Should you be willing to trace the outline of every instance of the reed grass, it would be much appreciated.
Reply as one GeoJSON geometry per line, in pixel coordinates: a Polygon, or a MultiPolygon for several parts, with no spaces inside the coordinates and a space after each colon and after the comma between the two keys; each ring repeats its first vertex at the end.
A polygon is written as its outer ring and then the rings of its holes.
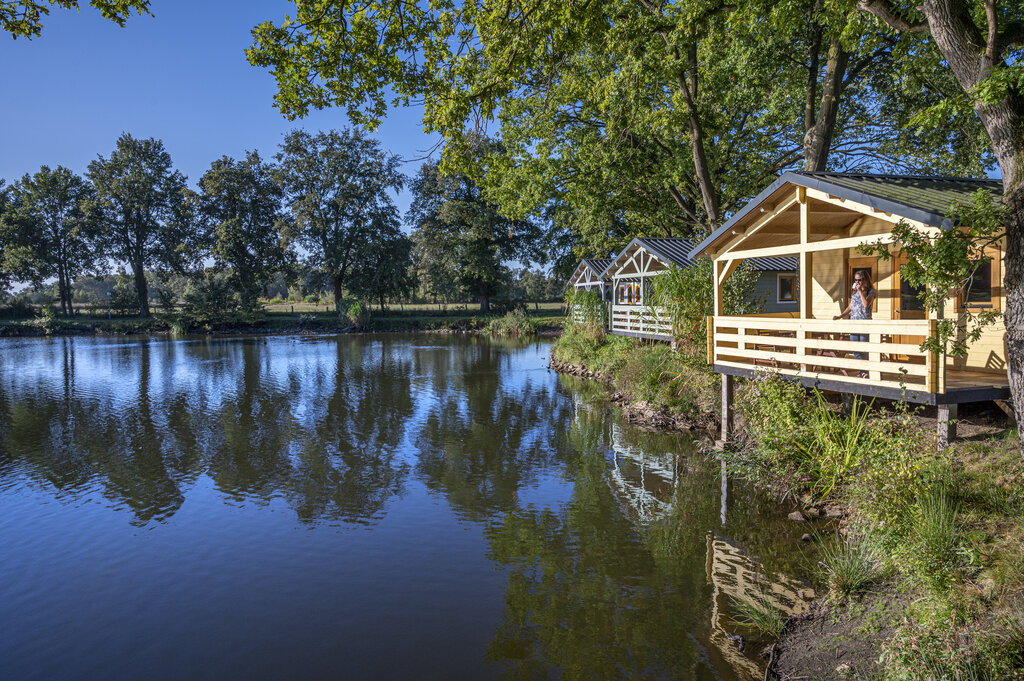
{"type": "Polygon", "coordinates": [[[779,638],[785,626],[785,620],[781,612],[759,594],[748,599],[733,598],[736,615],[732,618],[740,625],[752,628],[762,634],[779,638]]]}

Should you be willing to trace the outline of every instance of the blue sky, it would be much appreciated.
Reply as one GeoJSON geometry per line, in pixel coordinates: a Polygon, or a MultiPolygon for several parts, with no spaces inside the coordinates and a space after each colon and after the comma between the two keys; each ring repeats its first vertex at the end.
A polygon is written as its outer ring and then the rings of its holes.
{"type": "MultiPolygon", "coordinates": [[[[177,168],[189,177],[192,186],[213,161],[223,155],[241,157],[245,150],[256,148],[265,157],[272,156],[284,134],[295,126],[313,130],[345,127],[349,123],[340,109],[315,112],[305,119],[289,123],[273,106],[274,80],[268,72],[248,65],[243,51],[251,44],[251,27],[268,18],[278,23],[294,5],[282,0],[152,0],[153,17],[133,17],[123,29],[105,20],[83,0],[81,12],[54,9],[45,23],[42,37],[30,41],[0,36],[0,61],[4,66],[3,98],[0,107],[0,176],[9,182],[44,165],[63,165],[81,174],[98,153],[108,157],[121,132],[162,139],[177,168]]],[[[408,160],[403,170],[410,176],[438,139],[423,133],[420,108],[394,110],[375,134],[385,148],[408,160]]],[[[406,191],[397,202],[404,216],[409,199],[406,191]]]]}

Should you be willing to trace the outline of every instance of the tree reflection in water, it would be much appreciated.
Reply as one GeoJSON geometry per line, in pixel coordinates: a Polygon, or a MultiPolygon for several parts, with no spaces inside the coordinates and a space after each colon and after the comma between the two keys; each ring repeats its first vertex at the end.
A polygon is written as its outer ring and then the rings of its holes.
{"type": "MultiPolygon", "coordinates": [[[[800,575],[793,531],[772,501],[724,478],[718,463],[696,452],[684,436],[648,434],[622,424],[597,384],[552,375],[545,367],[542,348],[480,338],[415,336],[342,337],[160,341],[133,338],[12,341],[6,344],[0,371],[0,491],[28,483],[50,496],[75,504],[101,495],[138,525],[167,522],[199,487],[211,490],[222,507],[285,505],[304,527],[336,524],[374,526],[405,498],[421,499],[416,512],[444,507],[437,525],[424,526],[439,545],[437,563],[422,567],[423,574],[444,575],[456,558],[445,556],[449,515],[481,535],[461,543],[503,570],[504,580],[493,583],[495,632],[485,656],[507,678],[742,678],[758,668],[753,646],[743,656],[728,647],[729,597],[765,587],[787,604],[799,583],[778,575],[800,575]]],[[[379,549],[389,562],[404,558],[379,549]]]]}

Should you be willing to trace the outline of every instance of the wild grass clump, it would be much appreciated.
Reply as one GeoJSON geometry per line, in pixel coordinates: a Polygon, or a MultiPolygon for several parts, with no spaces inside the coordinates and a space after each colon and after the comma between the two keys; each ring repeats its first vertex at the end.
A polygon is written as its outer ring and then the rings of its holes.
{"type": "Polygon", "coordinates": [[[736,613],[733,618],[737,624],[754,629],[762,635],[768,635],[776,638],[780,636],[785,626],[785,620],[781,612],[776,608],[761,595],[754,595],[748,599],[732,597],[733,603],[736,613]]]}
{"type": "Polygon", "coordinates": [[[883,669],[883,678],[887,681],[995,681],[1012,677],[1004,675],[1005,667],[992,658],[966,627],[949,622],[942,626],[932,626],[906,622],[891,639],[884,643],[880,662],[883,669]]]}
{"type": "Polygon", "coordinates": [[[964,539],[961,524],[958,517],[959,507],[956,501],[943,485],[923,491],[913,512],[910,533],[901,552],[900,560],[936,594],[945,594],[959,573],[964,539]]]}
{"type": "Polygon", "coordinates": [[[834,542],[825,542],[821,543],[820,563],[823,567],[830,592],[834,595],[845,599],[858,592],[885,575],[884,557],[878,540],[870,531],[850,532],[846,537],[838,536],[834,542]]]}
{"type": "Polygon", "coordinates": [[[516,337],[534,335],[537,331],[537,325],[535,321],[526,315],[520,308],[507,313],[502,317],[492,320],[487,327],[487,331],[493,335],[506,335],[516,337]]]}

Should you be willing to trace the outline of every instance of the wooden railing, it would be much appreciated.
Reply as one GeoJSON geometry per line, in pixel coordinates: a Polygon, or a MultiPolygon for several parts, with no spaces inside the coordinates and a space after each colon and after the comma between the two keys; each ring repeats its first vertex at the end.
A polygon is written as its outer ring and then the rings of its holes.
{"type": "Polygon", "coordinates": [[[741,369],[766,369],[793,376],[814,376],[832,381],[870,384],[881,387],[922,389],[931,393],[945,393],[944,361],[938,354],[922,351],[920,346],[927,336],[935,334],[935,320],[818,320],[769,318],[754,316],[708,316],[708,360],[710,364],[741,369]],[[850,335],[866,337],[866,341],[852,339],[850,335]],[[862,358],[853,357],[858,352],[862,358]]]}
{"type": "Polygon", "coordinates": [[[645,305],[613,305],[611,317],[611,333],[635,333],[667,339],[671,339],[671,325],[662,309],[657,307],[653,308],[645,305]]]}

